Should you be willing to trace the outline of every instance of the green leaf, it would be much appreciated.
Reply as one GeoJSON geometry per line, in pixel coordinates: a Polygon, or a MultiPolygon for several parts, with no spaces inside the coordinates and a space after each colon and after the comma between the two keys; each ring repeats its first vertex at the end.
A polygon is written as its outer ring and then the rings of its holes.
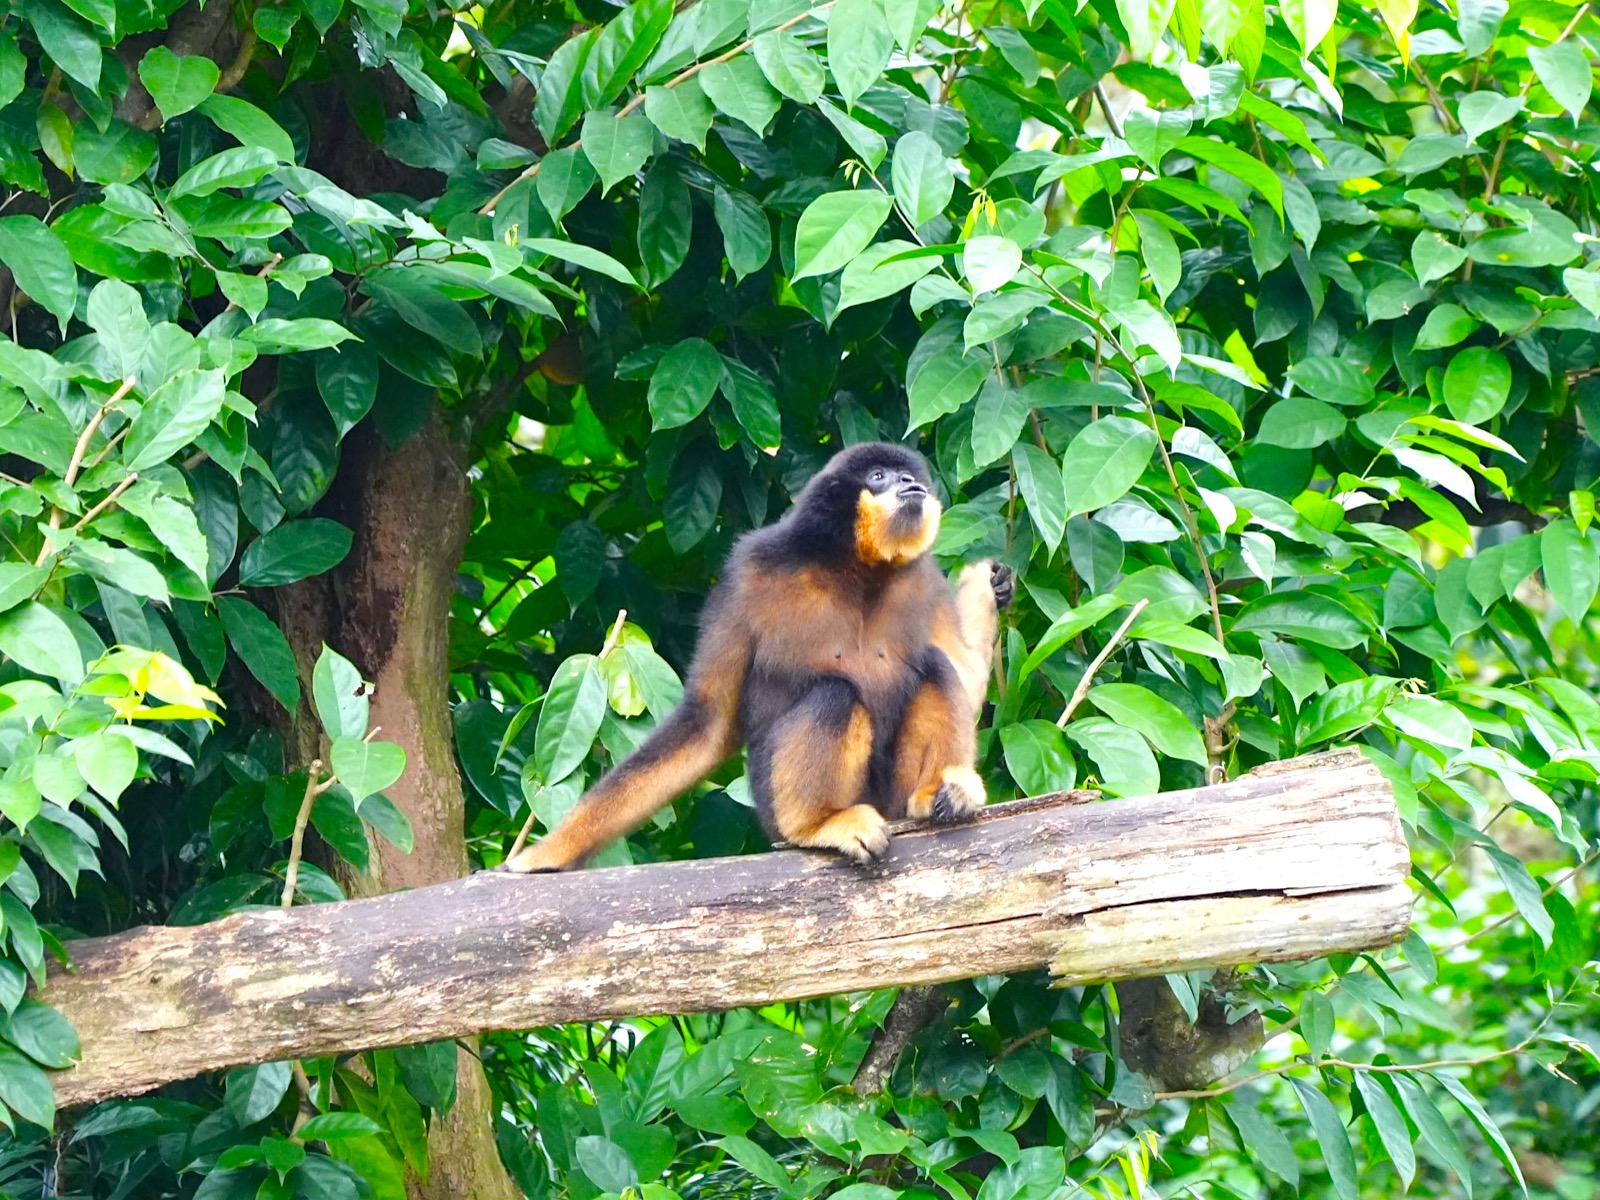
{"type": "Polygon", "coordinates": [[[1229,173],[1261,194],[1277,214],[1281,222],[1283,218],[1283,186],[1278,176],[1259,159],[1226,142],[1193,136],[1180,139],[1175,149],[1229,173]]]}
{"type": "Polygon", "coordinates": [[[196,108],[213,93],[220,77],[220,69],[212,60],[202,55],[180,56],[164,45],[157,45],[145,53],[138,66],[140,80],[160,110],[164,122],[196,108]]]}
{"type": "Polygon", "coordinates": [[[415,843],[414,831],[408,818],[392,802],[382,795],[371,795],[360,801],[357,811],[360,817],[367,822],[381,835],[403,853],[411,854],[415,843]]]}
{"type": "MultiPolygon", "coordinates": [[[[1064,733],[1053,722],[1035,719],[1001,726],[999,732],[1007,770],[1024,795],[1037,796],[1072,788],[1076,782],[1076,773],[1064,733]]],[[[1028,1093],[1036,1097],[1043,1094],[1042,1081],[1036,1092],[1028,1093]]],[[[1011,1061],[1009,1057],[999,1061],[997,1068],[1011,1061]]],[[[1008,1085],[1019,1091],[1015,1083],[1007,1079],[1008,1085]]]]}
{"type": "Polygon", "coordinates": [[[618,15],[605,22],[591,52],[587,55],[582,74],[582,98],[585,108],[596,109],[611,104],[621,93],[657,46],[673,17],[674,0],[635,0],[618,15]]]}
{"type": "Polygon", "coordinates": [[[355,336],[336,321],[322,318],[266,318],[240,331],[238,338],[254,347],[258,353],[268,355],[333,348],[355,336]]]}
{"type": "Polygon", "coordinates": [[[915,248],[915,243],[894,239],[872,244],[848,263],[841,275],[838,311],[893,295],[907,288],[937,267],[937,260],[925,257],[885,264],[885,259],[915,248]]]}
{"type": "Polygon", "coordinates": [[[86,783],[110,803],[115,804],[136,776],[139,762],[137,750],[127,739],[102,732],[76,739],[71,743],[75,765],[86,783]]]}
{"type": "Polygon", "coordinates": [[[273,1113],[288,1090],[292,1077],[291,1065],[286,1061],[236,1068],[226,1075],[224,1104],[228,1112],[241,1127],[252,1125],[273,1113]]]}
{"type": "Polygon", "coordinates": [[[541,76],[534,108],[534,120],[547,145],[555,147],[562,136],[584,113],[582,77],[588,57],[601,33],[601,27],[596,26],[580,34],[568,37],[551,55],[541,76]]]}
{"type": "Polygon", "coordinates": [[[623,179],[634,177],[644,165],[653,149],[654,129],[646,116],[636,112],[620,117],[611,108],[587,113],[583,120],[582,135],[584,153],[600,178],[603,195],[623,179]]]}
{"type": "Polygon", "coordinates": [[[1246,1147],[1261,1164],[1293,1188],[1297,1187],[1299,1180],[1299,1164],[1292,1145],[1276,1123],[1260,1113],[1251,1088],[1229,1093],[1224,1103],[1246,1147]]]}
{"type": "Polygon", "coordinates": [[[776,449],[781,444],[781,420],[777,400],[763,378],[740,362],[724,358],[720,388],[733,410],[737,420],[755,445],[766,450],[776,449]]]}
{"type": "Polygon", "coordinates": [[[365,741],[355,736],[341,736],[332,738],[330,754],[331,766],[340,783],[358,801],[384,790],[399,780],[406,766],[406,755],[401,747],[393,743],[378,741],[365,741]]]}
{"type": "Polygon", "coordinates": [[[128,184],[144,174],[154,162],[157,147],[154,136],[119,119],[114,119],[103,132],[92,125],[77,125],[73,146],[74,163],[81,177],[90,182],[105,184],[128,184]]]}
{"type": "Polygon", "coordinates": [[[25,670],[73,685],[83,678],[84,664],[78,644],[65,620],[51,609],[36,601],[29,601],[0,615],[0,653],[25,670]]]}
{"type": "Polygon", "coordinates": [[[1327,996],[1319,992],[1313,992],[1304,996],[1301,1003],[1301,1032],[1314,1059],[1319,1059],[1329,1052],[1335,1025],[1335,1014],[1331,1003],[1327,996]]]}
{"type": "Polygon", "coordinates": [[[1576,120],[1586,107],[1591,95],[1593,83],[1592,69],[1581,42],[1570,37],[1549,46],[1528,45],[1526,53],[1540,82],[1553,99],[1576,120]]]}
{"type": "Polygon", "coordinates": [[[638,282],[627,268],[610,255],[589,246],[553,238],[536,237],[526,239],[520,244],[531,251],[558,259],[604,275],[630,287],[638,288],[638,282]]]}
{"type": "Polygon", "coordinates": [[[1419,1129],[1419,1145],[1428,1156],[1445,1168],[1455,1172],[1469,1200],[1472,1194],[1471,1167],[1454,1131],[1418,1081],[1403,1073],[1396,1073],[1392,1078],[1406,1110],[1419,1129]]]}
{"type": "Polygon", "coordinates": [[[782,104],[778,93],[769,85],[758,64],[746,55],[728,61],[708,63],[698,77],[704,92],[718,110],[748,126],[758,137],[763,136],[769,123],[782,104]]]}
{"type": "Polygon", "coordinates": [[[9,1046],[0,1046],[0,1101],[22,1118],[48,1130],[52,1128],[55,1109],[53,1090],[48,1077],[41,1068],[9,1046]]]}
{"type": "MultiPolygon", "coordinates": [[[[1478,329],[1482,323],[1456,304],[1444,303],[1432,308],[1418,333],[1413,349],[1420,351],[1446,348],[1458,344],[1478,329]]],[[[1596,286],[1593,299],[1600,310],[1600,286],[1596,286]]],[[[1600,275],[1594,275],[1595,284],[1600,285],[1600,275]]],[[[1568,290],[1576,296],[1568,280],[1568,290]]]]}
{"type": "Polygon", "coordinates": [[[98,37],[88,24],[55,0],[25,0],[20,9],[30,24],[42,50],[58,68],[93,93],[97,92],[100,84],[102,52],[98,37]]]}
{"type": "Polygon", "coordinates": [[[350,661],[324,644],[312,673],[313,701],[317,715],[330,739],[345,738],[361,739],[367,734],[370,705],[367,686],[358,670],[350,661]]]}
{"type": "Polygon", "coordinates": [[[752,49],[755,60],[768,80],[777,91],[800,104],[810,106],[822,95],[826,82],[826,72],[820,59],[789,33],[766,32],[755,38],[752,49]]]}
{"type": "Polygon", "coordinates": [[[876,171],[888,151],[888,144],[885,138],[875,130],[833,105],[825,98],[819,98],[815,105],[816,110],[831,124],[861,161],[872,171],[876,171]]]}
{"type": "Polygon", "coordinates": [[[1359,1200],[1356,1166],[1346,1129],[1331,1101],[1313,1083],[1291,1078],[1292,1083],[1310,1120],[1314,1134],[1321,1148],[1325,1165],[1332,1178],[1336,1195],[1342,1200],[1359,1200]]]}
{"type": "Polygon", "coordinates": [[[1175,9],[1175,0],[1117,0],[1116,9],[1128,34],[1130,51],[1135,59],[1142,61],[1148,60],[1165,32],[1175,9]]]}
{"type": "Polygon", "coordinates": [[[911,54],[929,23],[941,9],[941,0],[885,0],[886,18],[896,43],[907,55],[911,54]]]}
{"type": "Polygon", "coordinates": [[[954,186],[954,178],[947,158],[940,146],[928,133],[912,131],[901,136],[895,145],[892,169],[892,185],[896,201],[912,226],[919,227],[942,213],[952,197],[954,186]]]}
{"type": "Polygon", "coordinates": [[[1572,297],[1593,315],[1600,316],[1600,273],[1580,268],[1568,268],[1563,271],[1563,283],[1572,297]]]}
{"type": "Polygon", "coordinates": [[[4,108],[20,95],[24,87],[27,61],[15,38],[0,40],[0,108],[4,108]]]}
{"type": "Polygon", "coordinates": [[[63,336],[77,303],[78,289],[76,269],[65,244],[57,234],[34,216],[10,216],[0,218],[0,258],[11,270],[17,286],[56,318],[63,336]]]}
{"type": "Polygon", "coordinates": [[[50,573],[46,568],[33,566],[25,563],[0,563],[0,612],[11,609],[38,593],[50,578],[50,573]]]}
{"type": "Polygon", "coordinates": [[[1441,1072],[1435,1072],[1431,1076],[1454,1097],[1477,1126],[1496,1155],[1518,1185],[1525,1198],[1528,1194],[1528,1188],[1516,1156],[1497,1125],[1489,1116],[1482,1105],[1460,1081],[1441,1072]]]}
{"type": "Polygon", "coordinates": [[[827,42],[828,63],[836,84],[848,107],[852,107],[864,92],[878,82],[894,48],[894,36],[890,29],[883,0],[839,0],[828,17],[827,42]]]}
{"type": "Polygon", "coordinates": [[[1445,371],[1442,387],[1445,403],[1455,420],[1474,425],[1483,424],[1498,414],[1504,407],[1510,394],[1511,370],[1509,362],[1501,351],[1476,345],[1461,351],[1454,356],[1445,371]]]}
{"type": "Polygon", "coordinates": [[[1013,469],[1030,518],[1041,539],[1053,554],[1060,545],[1064,535],[1069,514],[1064,481],[1060,467],[1045,451],[1027,441],[1017,442],[1012,452],[1013,469]]]}
{"type": "Polygon", "coordinates": [[[924,360],[908,380],[909,432],[943,416],[956,412],[975,395],[993,368],[992,360],[979,353],[966,353],[960,345],[950,344],[924,360]]]}
{"type": "Polygon", "coordinates": [[[293,142],[283,128],[257,107],[237,97],[213,94],[199,104],[197,110],[225,132],[236,138],[242,145],[263,147],[272,153],[281,161],[291,163],[296,161],[293,142]]]}
{"type": "Polygon", "coordinates": [[[1124,124],[1124,134],[1129,147],[1153,170],[1158,169],[1163,158],[1188,135],[1192,126],[1192,119],[1189,113],[1182,111],[1167,112],[1141,108],[1128,111],[1124,124]]]}
{"type": "Polygon", "coordinates": [[[578,767],[588,755],[606,712],[607,687],[597,659],[590,655],[577,655],[564,661],[557,669],[543,703],[536,732],[533,765],[544,785],[556,784],[578,767]]]}
{"type": "Polygon", "coordinates": [[[1563,518],[1551,522],[1540,534],[1540,554],[1545,583],[1570,620],[1576,625],[1584,619],[1592,608],[1597,591],[1600,587],[1600,556],[1589,536],[1578,532],[1577,526],[1569,519],[1563,518]]]}
{"type": "Polygon", "coordinates": [[[812,201],[800,217],[796,234],[794,280],[829,274],[840,269],[868,246],[888,216],[893,204],[892,200],[880,191],[831,191],[812,201]]]}
{"type": "Polygon", "coordinates": [[[380,364],[377,353],[366,344],[356,343],[333,350],[321,351],[313,358],[316,385],[341,437],[348,433],[370,412],[377,397],[380,364]]]}
{"type": "Polygon", "coordinates": [[[1234,629],[1239,632],[1274,633],[1339,649],[1350,649],[1361,643],[1369,633],[1366,626],[1342,606],[1322,595],[1306,592],[1289,592],[1264,597],[1247,605],[1235,620],[1234,629]]]}
{"type": "Polygon", "coordinates": [[[1108,717],[1123,726],[1138,731],[1161,753],[1205,766],[1208,761],[1202,737],[1182,712],[1170,702],[1140,685],[1112,683],[1092,687],[1085,697],[1108,717]]]}
{"type": "Polygon", "coordinates": [[[611,1139],[601,1136],[581,1136],[574,1142],[574,1155],[576,1166],[601,1192],[618,1193],[639,1189],[639,1175],[625,1152],[611,1139]]]}
{"type": "Polygon", "coordinates": [[[646,89],[644,109],[646,115],[660,131],[668,136],[687,143],[704,153],[706,135],[716,114],[697,77],[691,77],[673,87],[653,85],[646,89]]]}
{"type": "Polygon", "coordinates": [[[1134,210],[1132,214],[1140,234],[1141,248],[1147,270],[1159,296],[1164,303],[1181,280],[1181,256],[1173,235],[1155,213],[1145,210],[1134,210]]]}
{"type": "Polygon", "coordinates": [[[961,259],[963,273],[974,292],[979,294],[997,289],[1010,282],[1021,268],[1022,250],[1011,238],[995,235],[982,235],[970,239],[963,246],[961,259]]]}
{"type": "Polygon", "coordinates": [[[1354,1080],[1365,1104],[1368,1116],[1400,1178],[1403,1190],[1408,1190],[1415,1175],[1415,1154],[1406,1120],[1393,1099],[1374,1075],[1363,1071],[1354,1071],[1354,1080]]]}
{"type": "Polygon", "coordinates": [[[293,582],[328,571],[343,561],[351,547],[353,535],[349,528],[325,517],[283,522],[250,544],[240,557],[239,584],[246,587],[271,587],[293,582]]]}
{"type": "Polygon", "coordinates": [[[541,160],[541,169],[536,181],[536,190],[541,203],[557,224],[577,205],[594,185],[598,177],[580,147],[568,147],[554,151],[541,160]]]}
{"type": "Polygon", "coordinates": [[[1074,513],[1086,513],[1100,509],[1125,495],[1138,480],[1156,448],[1156,435],[1148,426],[1125,417],[1112,415],[1091,422],[1074,437],[1063,456],[1062,471],[1068,508],[1074,513]]]}
{"type": "Polygon", "coordinates": [[[676,344],[663,355],[651,377],[647,398],[654,429],[669,429],[688,424],[703,412],[716,390],[723,374],[723,359],[714,347],[702,338],[690,338],[676,344]]]}
{"type": "Polygon", "coordinates": [[[330,1141],[347,1138],[373,1135],[382,1132],[382,1127],[372,1119],[358,1112],[339,1111],[318,1114],[307,1121],[296,1131],[295,1136],[303,1142],[330,1141]]]}
{"type": "Polygon", "coordinates": [[[293,717],[297,712],[301,693],[293,652],[282,632],[259,608],[236,596],[218,596],[217,602],[218,611],[229,643],[249,671],[285,708],[293,717]]]}
{"type": "Polygon", "coordinates": [[[1154,756],[1144,738],[1133,730],[1123,728],[1103,717],[1088,717],[1073,721],[1065,731],[1068,738],[1082,746],[1092,760],[1105,791],[1118,796],[1150,795],[1160,789],[1160,772],[1154,756]]]}
{"type": "Polygon", "coordinates": [[[740,280],[766,264],[771,254],[771,228],[765,212],[757,201],[746,193],[727,189],[719,185],[714,191],[713,212],[724,241],[724,250],[730,267],[740,280]]]}
{"type": "Polygon", "coordinates": [[[169,194],[174,199],[186,196],[208,196],[224,188],[240,188],[255,185],[280,164],[272,150],[259,146],[241,146],[222,151],[198,162],[183,173],[174,184],[169,194]]]}
{"type": "Polygon", "coordinates": [[[1131,352],[1135,345],[1142,344],[1155,351],[1171,371],[1176,371],[1182,360],[1182,348],[1173,320],[1165,310],[1143,300],[1135,300],[1108,310],[1110,314],[1125,331],[1133,335],[1134,342],[1123,347],[1131,352]]]}
{"type": "Polygon", "coordinates": [[[1277,403],[1264,415],[1256,439],[1257,443],[1297,449],[1310,449],[1335,439],[1343,434],[1348,424],[1347,418],[1332,406],[1320,400],[1304,396],[1295,396],[1277,403]]]}
{"type": "Polygon", "coordinates": [[[5,1038],[42,1066],[57,1069],[69,1068],[82,1055],[79,1039],[71,1024],[55,1009],[31,999],[24,999],[10,1014],[3,1027],[5,1038]]]}
{"type": "Polygon", "coordinates": [[[974,412],[971,441],[975,466],[982,467],[999,459],[1015,446],[1031,407],[1026,393],[1009,379],[992,373],[986,378],[974,412]]]}
{"type": "Polygon", "coordinates": [[[1449,275],[1462,265],[1467,257],[1467,250],[1446,240],[1441,234],[1429,229],[1418,235],[1412,243],[1411,254],[1414,269],[1419,282],[1425,285],[1449,275]]]}
{"type": "Polygon", "coordinates": [[[1458,109],[1458,121],[1471,142],[1475,142],[1485,133],[1502,125],[1513,118],[1523,108],[1523,101],[1521,97],[1503,95],[1495,92],[1483,91],[1469,94],[1461,99],[1458,109]]]}

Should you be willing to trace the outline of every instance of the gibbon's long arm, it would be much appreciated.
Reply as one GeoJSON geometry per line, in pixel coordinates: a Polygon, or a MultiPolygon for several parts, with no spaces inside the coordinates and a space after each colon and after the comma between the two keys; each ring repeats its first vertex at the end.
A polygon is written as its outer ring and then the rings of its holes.
{"type": "Polygon", "coordinates": [[[954,620],[936,618],[932,634],[933,643],[949,658],[957,673],[975,719],[984,704],[998,629],[998,601],[993,563],[985,561],[967,565],[961,572],[955,589],[954,620]]]}
{"type": "Polygon", "coordinates": [[[507,861],[505,870],[520,873],[563,870],[579,866],[599,849],[643,824],[651,815],[704,778],[737,750],[743,740],[738,725],[739,700],[751,655],[750,639],[741,619],[730,603],[708,603],[700,640],[682,701],[633,754],[606,773],[554,830],[507,861]]]}

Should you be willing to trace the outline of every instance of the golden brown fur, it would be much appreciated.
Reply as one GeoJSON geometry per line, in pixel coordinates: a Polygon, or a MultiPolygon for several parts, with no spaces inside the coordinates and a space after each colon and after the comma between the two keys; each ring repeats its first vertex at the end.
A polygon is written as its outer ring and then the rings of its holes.
{"type": "Polygon", "coordinates": [[[505,865],[516,872],[576,867],[606,843],[634,828],[746,743],[753,798],[769,833],[798,845],[834,850],[860,862],[880,856],[888,845],[886,821],[903,815],[957,820],[986,802],[975,767],[976,721],[984,697],[997,627],[997,604],[1010,600],[1009,571],[983,563],[966,568],[954,593],[928,554],[940,521],[925,462],[901,447],[875,444],[843,451],[814,479],[782,522],[742,538],[703,613],[701,638],[680,705],[637,751],[600,780],[562,824],[505,865]]]}

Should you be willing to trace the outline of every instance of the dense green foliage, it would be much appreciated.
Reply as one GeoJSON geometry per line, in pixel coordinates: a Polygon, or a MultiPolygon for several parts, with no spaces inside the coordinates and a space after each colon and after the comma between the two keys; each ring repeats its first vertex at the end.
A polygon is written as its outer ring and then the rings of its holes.
{"type": "MultiPolygon", "coordinates": [[[[272,615],[276,590],[337,569],[359,534],[319,510],[356,430],[402,445],[437,411],[473,466],[474,518],[454,601],[451,686],[474,856],[498,862],[530,809],[545,827],[676,701],[698,605],[733,537],[772,518],[838,444],[909,435],[928,453],[947,499],[940,562],[1000,556],[1020,573],[982,758],[994,798],[1081,785],[1130,796],[1353,741],[1394,781],[1414,855],[1416,931],[1397,952],[1170,981],[1181,1004],[1263,1015],[1262,1077],[1174,1096],[1121,1063],[1115,992],[1020,977],[962,984],[874,1099],[845,1088],[892,995],[497,1037],[484,1045],[503,1160],[528,1195],[1029,1198],[1097,1194],[1600,1197],[1595,851],[1600,757],[1599,527],[1600,318],[1590,6],[1498,0],[1336,6],[1334,0],[995,0],[708,0],[448,8],[391,1],[12,0],[0,13],[0,455],[0,881],[0,1113],[16,1125],[0,1170],[8,1195],[400,1196],[454,1090],[454,1047],[410,1049],[248,1069],[57,1119],[46,1074],[77,1052],[70,1028],[23,993],[67,937],[276,904],[292,862],[303,902],[338,898],[339,885],[290,846],[302,802],[329,854],[361,867],[371,829],[404,846],[412,830],[383,795],[404,758],[366,735],[359,664],[327,653],[309,682],[332,754],[313,779],[272,724],[303,706],[294,652],[272,615]],[[1135,616],[1075,711],[1066,699],[1131,613],[1135,616]]],[[[735,762],[606,861],[714,855],[761,848],[735,762]]]]}

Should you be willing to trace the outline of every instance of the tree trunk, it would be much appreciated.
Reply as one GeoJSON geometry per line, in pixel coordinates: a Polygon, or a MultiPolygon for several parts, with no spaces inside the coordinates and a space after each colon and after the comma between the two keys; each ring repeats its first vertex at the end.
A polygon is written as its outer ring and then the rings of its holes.
{"type": "MultiPolygon", "coordinates": [[[[420,432],[392,451],[367,422],[346,443],[338,478],[321,510],[356,531],[351,553],[336,571],[284,590],[276,597],[280,621],[299,661],[305,698],[291,745],[302,764],[326,753],[311,707],[310,671],[324,642],[345,656],[374,684],[369,723],[406,752],[406,773],[385,794],[408,817],[416,842],[409,855],[376,837],[365,873],[330,863],[349,895],[360,898],[459,879],[468,872],[462,787],[454,755],[452,718],[448,695],[449,609],[469,528],[470,500],[464,464],[435,414],[420,432]]],[[[457,1100],[447,1115],[435,1118],[429,1132],[429,1179],[408,1179],[412,1200],[452,1200],[457,1197],[511,1200],[521,1195],[499,1161],[492,1128],[492,1096],[476,1053],[458,1052],[457,1100]]],[[[406,1041],[432,1040],[424,1030],[406,1041]]]]}
{"type": "Polygon", "coordinates": [[[897,835],[883,865],[866,873],[825,854],[790,850],[745,857],[535,876],[485,875],[367,900],[238,914],[206,926],[145,929],[71,944],[74,971],[52,975],[42,998],[72,1020],[83,1042],[83,1062],[52,1077],[62,1104],[126,1094],[224,1066],[586,1020],[732,1008],[866,989],[937,982],[1049,966],[1060,983],[1076,983],[1377,949],[1405,936],[1410,914],[1409,858],[1390,787],[1365,759],[1351,751],[1192,791],[1092,804],[1062,798],[991,807],[970,825],[897,835]]]}

